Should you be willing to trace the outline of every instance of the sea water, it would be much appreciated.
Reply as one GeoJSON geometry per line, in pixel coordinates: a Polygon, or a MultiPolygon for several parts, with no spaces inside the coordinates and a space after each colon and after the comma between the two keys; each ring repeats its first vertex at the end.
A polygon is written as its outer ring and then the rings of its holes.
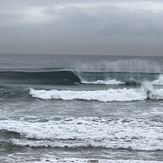
{"type": "Polygon", "coordinates": [[[12,163],[27,162],[31,163],[58,162],[77,162],[84,163],[89,162],[110,163],[140,163],[144,163],[149,162],[154,163],[163,162],[163,75],[162,57],[141,57],[111,56],[51,55],[11,55],[1,55],[0,66],[0,162],[5,163],[12,163]]]}

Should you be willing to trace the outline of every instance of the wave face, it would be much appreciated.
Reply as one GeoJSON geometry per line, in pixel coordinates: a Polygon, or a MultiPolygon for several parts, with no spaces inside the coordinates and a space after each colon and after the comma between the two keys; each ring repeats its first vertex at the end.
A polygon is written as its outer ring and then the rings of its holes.
{"type": "Polygon", "coordinates": [[[38,72],[23,72],[13,71],[9,71],[7,72],[0,72],[0,79],[1,83],[9,83],[26,84],[43,84],[47,85],[64,84],[73,84],[80,83],[80,80],[78,76],[74,73],[71,71],[56,71],[38,72]]]}

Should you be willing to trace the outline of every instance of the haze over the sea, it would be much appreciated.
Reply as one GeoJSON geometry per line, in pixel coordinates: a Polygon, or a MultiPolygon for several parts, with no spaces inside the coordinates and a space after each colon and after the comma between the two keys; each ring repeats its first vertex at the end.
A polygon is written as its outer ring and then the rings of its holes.
{"type": "Polygon", "coordinates": [[[37,54],[86,54],[90,55],[94,54],[99,55],[147,55],[154,56],[158,55],[163,56],[163,48],[162,44],[163,40],[163,1],[159,0],[152,1],[148,0],[90,0],[32,0],[6,0],[0,2],[0,53],[4,53],[37,54]]]}

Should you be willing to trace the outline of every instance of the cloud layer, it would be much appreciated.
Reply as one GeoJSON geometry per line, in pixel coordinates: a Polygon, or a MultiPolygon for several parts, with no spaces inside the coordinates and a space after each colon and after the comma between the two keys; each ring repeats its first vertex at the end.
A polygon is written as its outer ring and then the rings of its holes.
{"type": "Polygon", "coordinates": [[[67,54],[91,54],[102,55],[100,54],[113,55],[162,55],[163,48],[162,44],[163,40],[163,24],[162,20],[163,14],[163,1],[156,1],[108,0],[95,1],[77,0],[79,1],[71,0],[34,0],[18,0],[13,2],[12,0],[7,0],[0,3],[0,45],[1,53],[34,53],[67,54]]]}

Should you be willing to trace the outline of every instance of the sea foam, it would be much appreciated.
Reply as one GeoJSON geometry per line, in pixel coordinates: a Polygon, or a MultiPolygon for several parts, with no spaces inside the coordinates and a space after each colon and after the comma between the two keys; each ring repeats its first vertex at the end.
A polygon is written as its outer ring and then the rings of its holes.
{"type": "Polygon", "coordinates": [[[75,148],[85,148],[89,147],[96,148],[118,149],[141,150],[145,150],[149,151],[154,150],[163,150],[163,139],[162,126],[160,122],[155,122],[151,123],[148,119],[134,119],[130,118],[126,119],[122,118],[118,119],[103,118],[93,117],[82,117],[78,118],[68,117],[62,118],[58,121],[36,122],[32,122],[11,120],[7,120],[1,121],[0,130],[11,132],[19,133],[21,138],[11,136],[10,140],[13,144],[21,146],[40,147],[44,147],[75,148]]]}

